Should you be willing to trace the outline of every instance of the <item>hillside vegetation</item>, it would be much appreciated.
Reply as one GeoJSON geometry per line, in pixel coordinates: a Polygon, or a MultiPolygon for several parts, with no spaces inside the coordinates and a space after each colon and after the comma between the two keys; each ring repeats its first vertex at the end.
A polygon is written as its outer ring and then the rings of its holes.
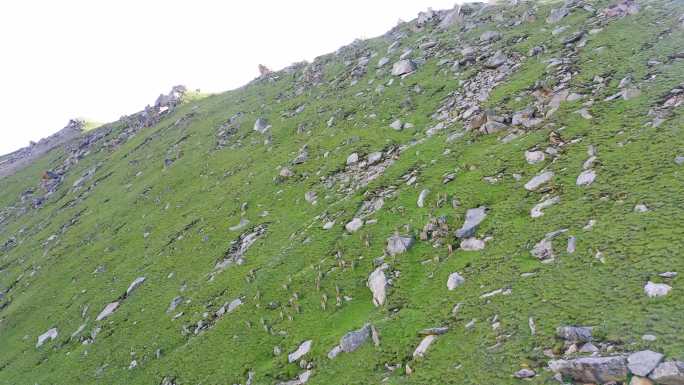
{"type": "Polygon", "coordinates": [[[684,385],[684,291],[684,214],[684,3],[678,0],[630,1],[568,1],[564,3],[517,1],[497,5],[467,4],[452,10],[426,12],[377,38],[355,42],[314,60],[265,74],[241,88],[212,96],[193,93],[179,85],[142,111],[81,134],[0,181],[0,384],[456,384],[651,383],[684,385]],[[645,350],[654,353],[643,359],[629,354],[645,350]],[[631,364],[640,358],[645,372],[631,364]]]}

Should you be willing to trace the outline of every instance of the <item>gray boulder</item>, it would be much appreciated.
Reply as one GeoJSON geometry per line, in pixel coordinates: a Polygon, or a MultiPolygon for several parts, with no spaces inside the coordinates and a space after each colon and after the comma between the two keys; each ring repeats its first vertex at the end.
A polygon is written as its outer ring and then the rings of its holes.
{"type": "Polygon", "coordinates": [[[684,362],[680,361],[670,361],[661,363],[655,368],[649,377],[651,379],[658,384],[669,385],[684,385],[684,362]]]}
{"type": "Polygon", "coordinates": [[[462,227],[456,231],[456,236],[459,238],[466,238],[471,237],[474,235],[478,225],[486,218],[486,207],[482,206],[480,207],[467,210],[466,214],[465,221],[462,227]]]}
{"type": "Polygon", "coordinates": [[[644,377],[653,371],[663,359],[664,355],[660,353],[648,350],[633,353],[627,357],[628,367],[633,374],[644,377]]]}
{"type": "Polygon", "coordinates": [[[572,326],[563,326],[557,328],[556,332],[558,337],[564,340],[575,343],[580,342],[584,343],[592,340],[592,327],[572,326]]]}
{"type": "Polygon", "coordinates": [[[391,255],[395,255],[400,254],[405,252],[413,245],[414,241],[413,237],[404,237],[396,234],[387,239],[387,246],[386,251],[391,255]]]}
{"type": "Polygon", "coordinates": [[[627,380],[628,371],[625,356],[611,356],[609,357],[584,357],[571,360],[557,360],[548,362],[551,370],[564,376],[571,377],[574,381],[582,383],[596,383],[601,384],[611,382],[623,382],[627,380]]]}
{"type": "Polygon", "coordinates": [[[357,330],[349,332],[341,338],[339,346],[343,352],[352,352],[358,349],[362,345],[370,338],[371,334],[371,325],[366,323],[363,327],[357,330]]]}
{"type": "Polygon", "coordinates": [[[506,63],[507,59],[506,55],[501,51],[497,51],[494,55],[489,58],[484,64],[486,68],[494,69],[506,63]]]}
{"type": "Polygon", "coordinates": [[[272,125],[269,125],[266,119],[262,118],[258,118],[255,122],[254,127],[254,131],[256,131],[262,134],[266,133],[271,126],[272,125]]]}
{"type": "Polygon", "coordinates": [[[524,185],[524,188],[529,191],[533,191],[537,190],[541,186],[547,183],[553,179],[554,175],[553,171],[547,171],[537,175],[534,177],[524,185]]]}
{"type": "Polygon", "coordinates": [[[392,69],[391,74],[395,76],[399,76],[414,72],[417,68],[415,63],[409,59],[405,59],[399,61],[394,64],[392,69]]]}

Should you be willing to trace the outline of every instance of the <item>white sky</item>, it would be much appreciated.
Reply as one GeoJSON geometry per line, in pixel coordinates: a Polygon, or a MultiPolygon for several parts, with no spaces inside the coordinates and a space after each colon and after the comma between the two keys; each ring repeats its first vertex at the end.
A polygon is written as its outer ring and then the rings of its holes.
{"type": "Polygon", "coordinates": [[[241,86],[258,75],[257,64],[262,63],[274,70],[333,51],[357,38],[375,37],[389,30],[400,19],[411,20],[422,10],[452,8],[457,0],[214,0],[121,0],[109,1],[87,0],[0,0],[0,154],[12,151],[61,129],[71,117],[80,117],[101,122],[113,121],[123,115],[138,111],[177,84],[208,92],[219,92],[241,86]]]}

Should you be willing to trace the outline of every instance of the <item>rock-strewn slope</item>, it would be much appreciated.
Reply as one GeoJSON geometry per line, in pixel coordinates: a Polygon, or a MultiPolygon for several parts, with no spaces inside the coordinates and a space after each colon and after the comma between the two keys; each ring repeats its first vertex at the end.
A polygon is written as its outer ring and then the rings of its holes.
{"type": "Polygon", "coordinates": [[[0,183],[0,383],[253,384],[443,384],[494,384],[574,382],[684,384],[684,336],[682,332],[684,251],[684,117],[684,5],[679,1],[567,1],[563,3],[515,2],[497,5],[469,4],[447,11],[429,11],[377,38],[353,43],[333,53],[262,76],[239,90],[202,97],[177,86],[145,110],[65,141],[0,183]]]}

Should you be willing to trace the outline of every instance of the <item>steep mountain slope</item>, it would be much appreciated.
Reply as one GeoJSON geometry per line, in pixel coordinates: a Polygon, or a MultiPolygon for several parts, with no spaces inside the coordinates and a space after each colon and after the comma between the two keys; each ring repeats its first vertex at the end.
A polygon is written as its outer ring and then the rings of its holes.
{"type": "Polygon", "coordinates": [[[473,5],[446,11],[425,13],[378,38],[356,42],[328,55],[265,75],[242,88],[217,95],[196,95],[179,86],[142,112],[83,134],[0,182],[0,384],[369,384],[473,384],[554,383],[552,368],[579,382],[629,381],[622,355],[646,349],[663,353],[666,360],[684,360],[684,286],[674,272],[684,272],[684,116],[684,4],[680,1],[612,1],[473,5]],[[572,373],[561,360],[590,355],[619,356],[617,363],[594,362],[572,373]],[[556,328],[575,325],[590,326],[591,330],[556,328]]]}

